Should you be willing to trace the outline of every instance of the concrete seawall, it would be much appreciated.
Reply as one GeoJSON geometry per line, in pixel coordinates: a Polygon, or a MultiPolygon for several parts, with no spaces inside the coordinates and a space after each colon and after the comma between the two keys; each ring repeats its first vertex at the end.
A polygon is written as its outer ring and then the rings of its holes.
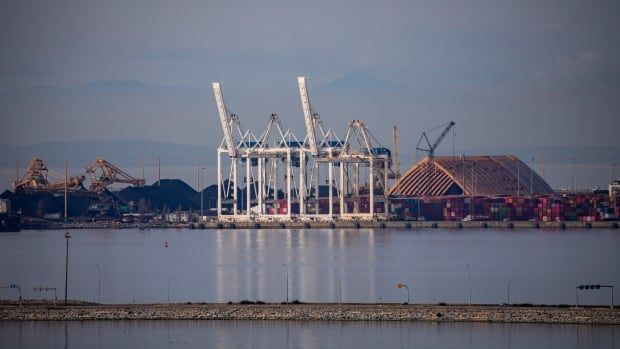
{"type": "Polygon", "coordinates": [[[101,221],[103,222],[87,222],[51,223],[47,225],[23,226],[24,229],[158,229],[174,228],[205,229],[408,229],[478,229],[484,228],[495,229],[616,229],[620,228],[620,222],[610,221],[580,222],[576,221],[556,222],[540,222],[518,221],[509,222],[487,221],[471,221],[465,222],[453,221],[371,221],[305,222],[298,221],[282,222],[255,222],[251,221],[241,222],[217,222],[213,221],[204,223],[119,223],[101,221]]]}
{"type": "Polygon", "coordinates": [[[512,323],[602,324],[620,325],[620,310],[608,308],[528,307],[511,307],[452,305],[439,306],[434,305],[358,304],[334,304],[264,305],[214,304],[194,305],[176,304],[168,305],[155,304],[151,305],[112,305],[56,307],[48,305],[25,305],[20,308],[14,305],[0,305],[0,321],[65,321],[98,320],[313,320],[336,321],[462,321],[512,323]]]}

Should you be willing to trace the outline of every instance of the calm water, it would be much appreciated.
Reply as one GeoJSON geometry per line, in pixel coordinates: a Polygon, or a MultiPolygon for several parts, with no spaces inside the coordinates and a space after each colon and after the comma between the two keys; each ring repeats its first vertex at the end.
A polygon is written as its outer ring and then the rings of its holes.
{"type": "Polygon", "coordinates": [[[44,322],[0,323],[0,347],[5,348],[202,348],[411,348],[527,348],[531,349],[620,348],[620,327],[614,326],[508,324],[466,323],[386,322],[376,322],[228,321],[102,321],[98,322],[44,322]]]}
{"type": "MultiPolygon", "coordinates": [[[[501,303],[507,301],[507,283],[511,278],[510,294],[511,302],[575,304],[575,285],[586,283],[620,285],[620,230],[577,230],[555,231],[533,230],[344,230],[77,230],[71,232],[69,251],[69,298],[96,301],[98,296],[98,264],[101,271],[101,301],[105,303],[146,302],[222,302],[244,300],[283,301],[286,297],[286,275],[288,270],[289,298],[310,302],[376,302],[402,302],[406,297],[405,290],[394,287],[399,281],[408,284],[411,290],[411,301],[417,303],[468,302],[470,285],[473,303],[501,303]],[[466,264],[472,269],[470,284],[466,264]]],[[[58,298],[64,297],[65,231],[24,231],[0,234],[0,284],[20,283],[24,298],[52,298],[54,293],[33,292],[35,286],[58,287],[58,298]]],[[[610,291],[581,291],[580,303],[609,304],[610,291]]],[[[17,299],[17,291],[10,289],[0,289],[0,299],[17,299]]],[[[305,326],[295,329],[303,334],[305,326]]]]}

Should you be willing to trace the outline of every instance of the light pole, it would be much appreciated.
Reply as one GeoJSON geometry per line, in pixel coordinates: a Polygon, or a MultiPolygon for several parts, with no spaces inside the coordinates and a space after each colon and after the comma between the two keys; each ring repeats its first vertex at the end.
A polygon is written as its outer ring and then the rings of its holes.
{"type": "Polygon", "coordinates": [[[97,268],[98,274],[98,304],[102,303],[101,302],[101,284],[100,280],[101,270],[100,265],[97,264],[93,265],[97,268]]]}
{"type": "Polygon", "coordinates": [[[65,287],[64,304],[66,307],[67,303],[68,285],[68,258],[69,240],[71,236],[69,232],[65,232],[64,236],[66,240],[66,253],[65,274],[65,287]]]}
{"type": "Polygon", "coordinates": [[[282,264],[283,268],[285,269],[286,275],[286,304],[290,303],[289,302],[289,280],[287,264],[282,264]]]}
{"type": "Polygon", "coordinates": [[[533,171],[534,161],[535,161],[534,157],[531,158],[530,175],[530,196],[534,195],[533,194],[533,171]]]}
{"type": "Polygon", "coordinates": [[[515,280],[514,278],[512,279],[510,279],[507,284],[507,304],[509,308],[510,306],[510,290],[511,282],[515,280]]]}
{"type": "Polygon", "coordinates": [[[407,303],[405,304],[409,304],[410,300],[410,295],[409,288],[406,284],[402,283],[399,283],[395,286],[398,288],[406,288],[407,292],[407,303]]]}
{"type": "Polygon", "coordinates": [[[465,265],[466,265],[468,272],[468,278],[469,296],[469,305],[471,305],[471,294],[472,296],[471,289],[471,270],[470,265],[466,263],[465,265]]]}
{"type": "Polygon", "coordinates": [[[200,188],[199,186],[200,192],[200,207],[201,219],[200,217],[201,222],[202,222],[204,214],[204,191],[203,187],[204,183],[203,176],[203,170],[205,170],[204,166],[202,169],[201,167],[200,180],[200,188]]]}
{"type": "Polygon", "coordinates": [[[573,194],[576,194],[577,190],[576,188],[575,169],[577,162],[574,158],[571,158],[572,165],[571,170],[571,182],[573,189],[573,194]]]}

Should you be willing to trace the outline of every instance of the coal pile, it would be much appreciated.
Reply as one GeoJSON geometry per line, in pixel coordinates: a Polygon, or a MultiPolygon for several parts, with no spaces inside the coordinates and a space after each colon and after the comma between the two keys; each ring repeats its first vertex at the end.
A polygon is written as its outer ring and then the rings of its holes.
{"type": "MultiPolygon", "coordinates": [[[[64,217],[64,193],[60,192],[30,191],[19,191],[16,193],[6,190],[0,197],[11,200],[14,212],[20,212],[24,216],[40,218],[59,218],[64,217]]],[[[91,205],[99,203],[107,199],[103,197],[94,196],[86,192],[69,192],[68,201],[68,215],[72,217],[81,217],[90,215],[89,208],[91,205]]]]}
{"type": "MultiPolygon", "coordinates": [[[[117,193],[118,198],[127,203],[132,202],[137,206],[138,211],[142,211],[147,212],[151,211],[166,212],[171,212],[179,210],[200,210],[200,194],[184,182],[177,179],[162,179],[159,184],[157,183],[148,186],[140,187],[127,187],[117,193]]],[[[216,188],[215,193],[218,193],[216,188]]]]}

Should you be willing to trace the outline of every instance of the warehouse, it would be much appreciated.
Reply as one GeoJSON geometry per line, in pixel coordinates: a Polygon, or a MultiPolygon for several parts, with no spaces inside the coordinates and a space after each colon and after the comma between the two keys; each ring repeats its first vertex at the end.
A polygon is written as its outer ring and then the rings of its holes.
{"type": "Polygon", "coordinates": [[[499,155],[495,156],[438,156],[431,159],[426,158],[409,169],[394,185],[390,191],[390,196],[427,196],[464,195],[490,196],[503,195],[540,195],[553,194],[552,188],[530,167],[515,156],[511,155],[499,155]]]}

